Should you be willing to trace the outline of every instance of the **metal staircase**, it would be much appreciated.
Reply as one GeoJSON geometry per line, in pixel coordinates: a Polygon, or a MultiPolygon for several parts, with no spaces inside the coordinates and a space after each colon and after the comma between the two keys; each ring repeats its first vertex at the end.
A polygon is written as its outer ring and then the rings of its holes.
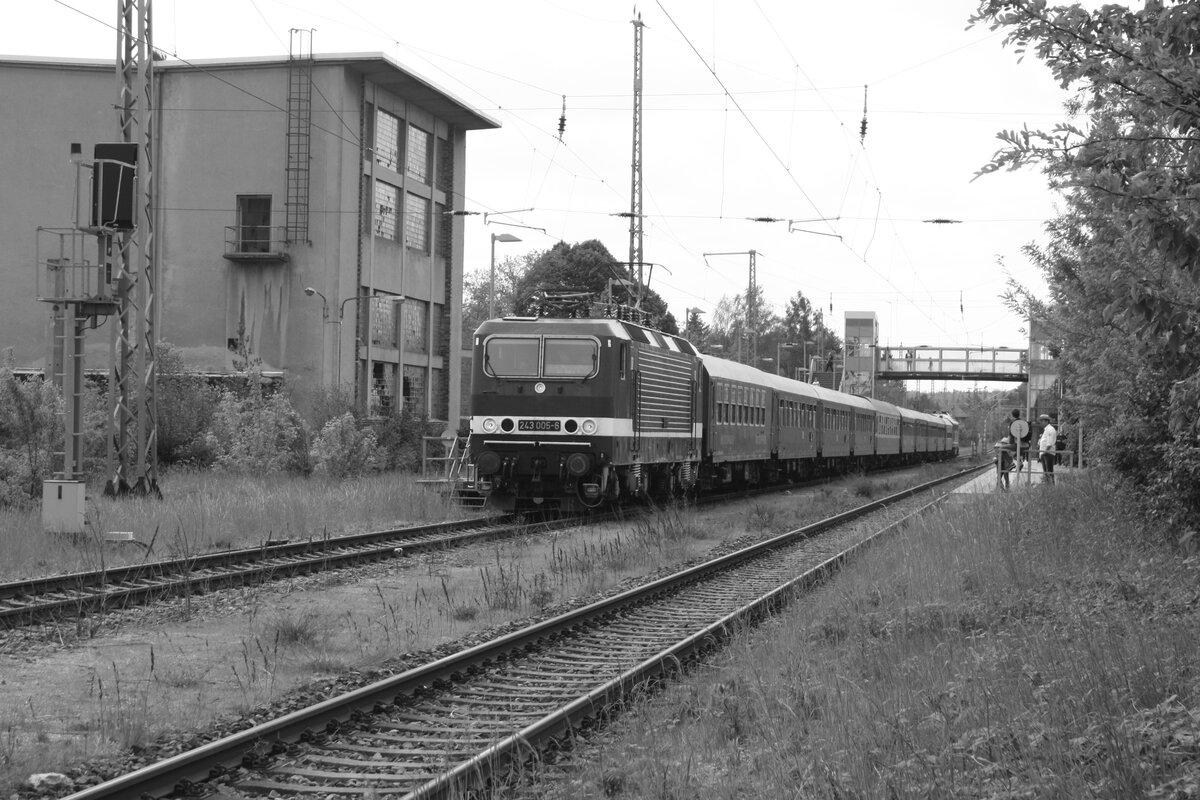
{"type": "Polygon", "coordinates": [[[451,438],[439,436],[423,436],[422,449],[422,476],[417,483],[435,489],[464,507],[482,509],[486,499],[476,490],[474,467],[469,461],[468,439],[456,435],[451,438]],[[443,455],[430,455],[430,450],[443,455]]]}

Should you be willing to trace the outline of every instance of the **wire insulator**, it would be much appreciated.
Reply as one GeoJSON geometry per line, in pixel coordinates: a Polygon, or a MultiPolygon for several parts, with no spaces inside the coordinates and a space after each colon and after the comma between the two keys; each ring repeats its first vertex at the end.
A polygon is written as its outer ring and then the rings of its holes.
{"type": "Polygon", "coordinates": [[[860,144],[864,143],[868,125],[867,114],[867,93],[868,89],[867,85],[864,85],[864,100],[863,117],[860,126],[860,144]]]}

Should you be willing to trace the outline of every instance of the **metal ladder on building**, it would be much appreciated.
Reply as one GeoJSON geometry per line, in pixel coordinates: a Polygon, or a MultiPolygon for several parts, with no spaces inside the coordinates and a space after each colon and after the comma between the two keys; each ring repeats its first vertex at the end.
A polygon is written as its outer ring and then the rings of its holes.
{"type": "Polygon", "coordinates": [[[290,29],[288,72],[289,87],[288,92],[286,236],[289,243],[310,243],[308,237],[310,186],[312,77],[313,59],[311,48],[312,30],[290,29]]]}

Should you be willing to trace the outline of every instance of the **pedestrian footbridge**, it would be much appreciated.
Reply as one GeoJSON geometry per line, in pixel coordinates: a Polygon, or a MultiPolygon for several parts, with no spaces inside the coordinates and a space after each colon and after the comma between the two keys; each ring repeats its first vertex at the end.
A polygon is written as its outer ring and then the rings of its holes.
{"type": "Polygon", "coordinates": [[[876,380],[971,380],[1024,382],[1029,379],[1028,351],[1021,349],[1013,349],[1005,347],[955,348],[918,346],[914,347],[875,347],[878,356],[874,372],[876,380]]]}

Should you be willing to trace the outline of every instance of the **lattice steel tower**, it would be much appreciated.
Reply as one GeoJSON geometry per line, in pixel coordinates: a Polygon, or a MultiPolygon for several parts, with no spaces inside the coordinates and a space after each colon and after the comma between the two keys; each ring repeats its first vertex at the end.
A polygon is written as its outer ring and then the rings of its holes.
{"type": "Polygon", "coordinates": [[[120,95],[117,110],[122,142],[137,146],[133,193],[135,210],[132,225],[123,230],[108,229],[100,231],[102,257],[112,258],[118,324],[113,329],[113,355],[109,387],[110,404],[108,461],[109,475],[104,491],[106,495],[120,495],[129,492],[158,495],[157,474],[157,431],[155,333],[154,183],[153,76],[154,53],[152,43],[151,0],[119,0],[117,75],[120,95]]]}
{"type": "Polygon", "coordinates": [[[630,278],[637,281],[637,301],[635,305],[640,308],[643,290],[643,222],[642,127],[643,111],[642,107],[643,23],[639,12],[635,11],[635,17],[632,21],[635,33],[634,45],[633,121],[632,172],[630,219],[630,235],[629,262],[631,273],[630,278]]]}

